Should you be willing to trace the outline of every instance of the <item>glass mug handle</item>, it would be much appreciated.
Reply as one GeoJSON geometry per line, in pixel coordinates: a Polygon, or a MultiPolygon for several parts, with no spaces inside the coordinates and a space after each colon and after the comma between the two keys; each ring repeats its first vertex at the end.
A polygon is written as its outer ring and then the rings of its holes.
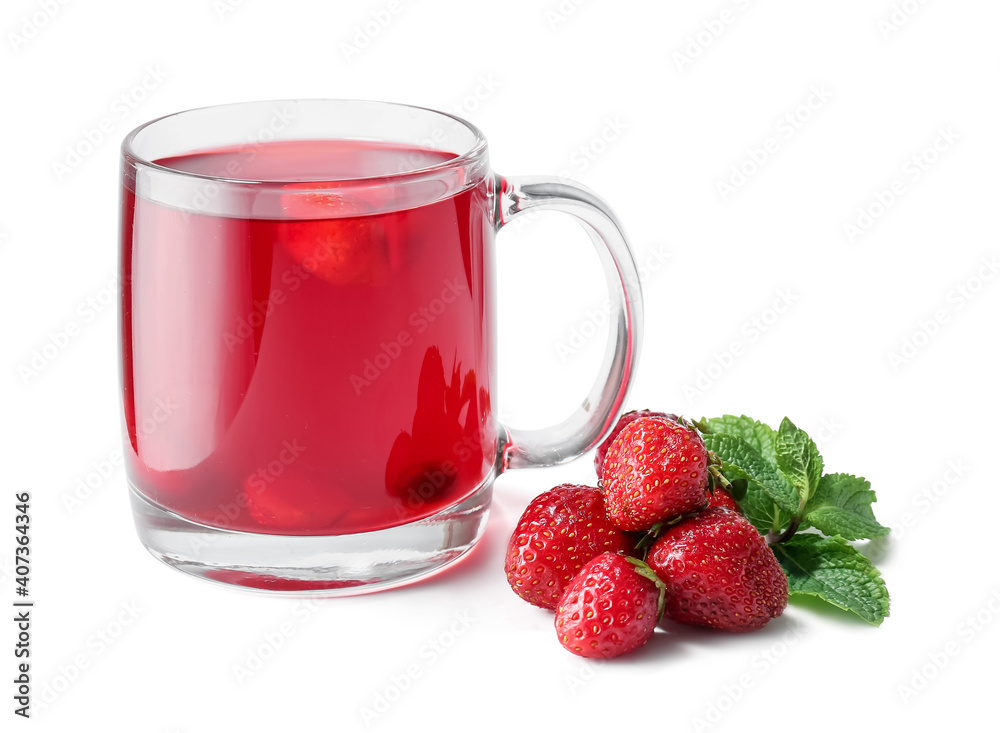
{"type": "Polygon", "coordinates": [[[508,438],[503,468],[543,467],[564,463],[574,459],[596,445],[611,427],[626,398],[636,367],[640,348],[643,320],[643,304],[637,267],[621,223],[607,203],[587,188],[564,180],[541,177],[494,177],[496,207],[494,214],[497,230],[531,210],[548,210],[566,213],[576,218],[588,233],[600,257],[607,279],[611,307],[607,350],[595,382],[579,407],[567,418],[555,426],[543,429],[526,430],[504,427],[508,438]]]}

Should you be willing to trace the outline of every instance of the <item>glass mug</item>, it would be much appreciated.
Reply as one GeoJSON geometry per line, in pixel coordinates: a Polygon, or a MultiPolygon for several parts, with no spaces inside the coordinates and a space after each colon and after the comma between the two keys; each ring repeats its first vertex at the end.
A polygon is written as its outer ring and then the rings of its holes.
{"type": "Polygon", "coordinates": [[[142,125],[127,136],[122,147],[120,360],[126,470],[137,531],[147,550],[167,564],[200,577],[255,589],[346,596],[405,584],[440,570],[473,547],[485,527],[495,477],[505,469],[559,464],[581,455],[605,436],[625,400],[639,351],[643,307],[636,266],[620,223],[605,202],[581,186],[550,178],[505,178],[490,171],[485,138],[475,126],[452,115],[417,107],[369,101],[298,100],[231,104],[180,112],[142,125]],[[494,283],[494,235],[501,227],[529,210],[565,211],[579,220],[602,256],[612,300],[608,349],[595,384],[574,413],[549,430],[520,430],[500,425],[494,414],[496,394],[494,283]]]}

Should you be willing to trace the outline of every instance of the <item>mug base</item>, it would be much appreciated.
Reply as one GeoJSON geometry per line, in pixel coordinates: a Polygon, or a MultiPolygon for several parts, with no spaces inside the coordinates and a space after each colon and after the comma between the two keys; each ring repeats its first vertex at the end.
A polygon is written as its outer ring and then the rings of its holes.
{"type": "Polygon", "coordinates": [[[139,539],[154,557],[181,571],[209,581],[272,594],[324,597],[359,595],[389,589],[425,579],[463,557],[480,538],[487,522],[494,478],[490,476],[463,501],[435,515],[416,522],[378,531],[336,536],[297,536],[251,533],[217,528],[191,521],[150,502],[130,482],[129,489],[139,539]]]}

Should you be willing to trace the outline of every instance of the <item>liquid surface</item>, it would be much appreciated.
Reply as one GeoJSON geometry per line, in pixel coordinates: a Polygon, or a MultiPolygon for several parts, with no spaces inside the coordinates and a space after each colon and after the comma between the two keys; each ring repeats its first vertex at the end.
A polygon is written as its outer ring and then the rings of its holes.
{"type": "Polygon", "coordinates": [[[267,181],[301,182],[310,181],[332,181],[385,176],[426,168],[455,158],[455,154],[419,148],[411,148],[377,142],[353,140],[303,141],[274,141],[259,145],[222,148],[160,159],[153,162],[162,166],[190,173],[220,177],[267,181]]]}
{"type": "MultiPolygon", "coordinates": [[[[151,501],[191,519],[214,526],[282,534],[344,534],[388,528],[429,516],[462,500],[491,476],[498,443],[490,404],[495,381],[493,342],[493,230],[486,218],[483,185],[431,204],[377,215],[356,215],[364,200],[345,201],[335,190],[296,192],[295,182],[319,178],[375,176],[452,156],[352,140],[258,145],[253,158],[229,148],[155,162],[212,176],[240,164],[241,177],[288,181],[288,193],[281,196],[282,218],[245,219],[207,215],[163,207],[124,190],[122,265],[122,355],[128,474],[133,485],[151,501]]],[[[385,197],[384,185],[371,195],[385,197]]]]}

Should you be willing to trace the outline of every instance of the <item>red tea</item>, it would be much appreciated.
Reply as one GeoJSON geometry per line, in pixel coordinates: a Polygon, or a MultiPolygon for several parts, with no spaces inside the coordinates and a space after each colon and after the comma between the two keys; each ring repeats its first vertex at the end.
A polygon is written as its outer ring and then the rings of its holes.
{"type": "Polygon", "coordinates": [[[122,306],[123,387],[129,471],[135,489],[154,503],[199,523],[252,532],[305,535],[356,533],[387,528],[430,516],[464,499],[491,477],[498,443],[489,403],[494,387],[492,230],[482,182],[430,203],[379,200],[396,190],[391,186],[352,187],[343,195],[334,181],[375,177],[382,184],[400,171],[433,166],[455,156],[429,150],[353,140],[272,142],[246,148],[217,149],[156,161],[161,166],[207,176],[271,181],[281,192],[253,207],[250,218],[199,212],[197,206],[174,208],[144,200],[127,187],[123,193],[122,306]]]}

